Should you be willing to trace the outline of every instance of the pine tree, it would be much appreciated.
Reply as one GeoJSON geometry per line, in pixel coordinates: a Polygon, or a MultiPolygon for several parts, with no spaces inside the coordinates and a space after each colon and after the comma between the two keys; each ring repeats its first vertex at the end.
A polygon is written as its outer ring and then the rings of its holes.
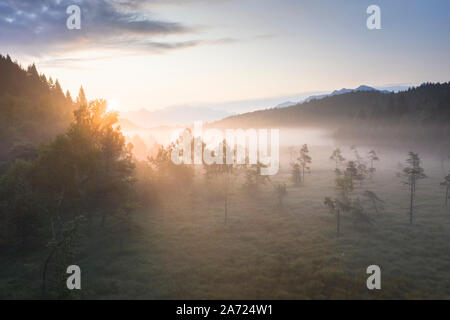
{"type": "Polygon", "coordinates": [[[310,169],[308,165],[312,163],[312,159],[309,155],[309,150],[307,144],[304,144],[301,149],[300,152],[299,161],[302,168],[302,180],[304,183],[305,179],[305,169],[308,170],[310,169]]]}
{"type": "Polygon", "coordinates": [[[331,156],[330,155],[330,160],[334,161],[335,163],[335,169],[338,170],[339,165],[343,163],[345,160],[345,159],[342,155],[340,148],[336,148],[333,152],[331,156]]]}
{"type": "Polygon", "coordinates": [[[82,86],[81,86],[78,94],[76,102],[78,106],[85,105],[87,105],[87,99],[85,93],[85,92],[82,86]]]}
{"type": "Polygon", "coordinates": [[[409,186],[410,190],[410,201],[409,210],[410,222],[412,225],[413,221],[414,203],[415,202],[417,182],[422,179],[426,178],[426,175],[424,174],[424,170],[421,166],[421,160],[418,154],[413,152],[409,152],[409,157],[406,159],[407,167],[405,167],[400,175],[406,178],[404,184],[409,186]]]}

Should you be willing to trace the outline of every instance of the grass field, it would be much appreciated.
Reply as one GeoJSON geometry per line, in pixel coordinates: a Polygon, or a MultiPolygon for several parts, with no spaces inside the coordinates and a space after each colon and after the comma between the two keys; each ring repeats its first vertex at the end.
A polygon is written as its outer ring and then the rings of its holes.
{"type": "MultiPolygon", "coordinates": [[[[87,227],[85,241],[76,262],[82,269],[82,290],[66,298],[85,299],[378,299],[450,298],[450,209],[443,206],[443,191],[439,186],[441,170],[428,170],[429,178],[420,181],[417,191],[416,211],[414,224],[410,226],[408,215],[408,190],[403,186],[392,168],[381,170],[354,192],[353,197],[363,190],[373,190],[385,203],[385,208],[378,216],[367,202],[362,201],[366,211],[376,222],[371,226],[355,224],[352,217],[344,215],[341,238],[336,236],[336,221],[323,204],[324,196],[334,196],[333,175],[332,168],[320,168],[307,175],[304,185],[297,188],[290,186],[282,207],[278,207],[276,196],[270,183],[250,195],[238,185],[229,199],[228,221],[225,226],[223,202],[212,197],[214,192],[200,180],[191,189],[164,195],[160,207],[151,210],[144,208],[136,213],[126,229],[111,219],[105,228],[99,230],[98,225],[87,227]],[[382,290],[369,291],[366,286],[366,268],[371,264],[380,265],[382,274],[382,290]]],[[[0,298],[39,298],[42,263],[46,255],[43,245],[36,243],[36,249],[19,255],[13,250],[1,255],[0,298]]],[[[282,172],[271,180],[290,182],[288,173],[282,172]]]]}

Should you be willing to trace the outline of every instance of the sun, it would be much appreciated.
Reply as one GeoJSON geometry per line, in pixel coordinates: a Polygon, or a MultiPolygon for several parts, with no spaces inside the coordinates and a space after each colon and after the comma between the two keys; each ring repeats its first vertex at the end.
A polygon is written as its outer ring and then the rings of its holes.
{"type": "Polygon", "coordinates": [[[109,101],[108,99],[108,103],[107,110],[109,112],[120,112],[120,102],[116,99],[110,99],[109,101]]]}

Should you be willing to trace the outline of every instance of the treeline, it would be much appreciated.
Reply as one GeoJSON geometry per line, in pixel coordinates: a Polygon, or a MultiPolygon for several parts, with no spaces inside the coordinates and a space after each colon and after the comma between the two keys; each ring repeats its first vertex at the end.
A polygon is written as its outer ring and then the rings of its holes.
{"type": "Polygon", "coordinates": [[[69,93],[64,93],[59,82],[38,73],[36,66],[32,65],[25,69],[16,62],[13,62],[10,56],[0,56],[0,172],[5,172],[7,164],[17,158],[31,158],[36,156],[36,146],[42,142],[48,142],[58,134],[64,132],[73,118],[73,112],[78,104],[73,101],[69,93]]]}
{"type": "Polygon", "coordinates": [[[398,126],[403,125],[443,125],[448,126],[450,122],[450,82],[445,83],[427,83],[415,88],[411,88],[407,91],[387,94],[375,91],[362,91],[327,97],[284,108],[269,109],[230,117],[216,123],[212,126],[244,128],[248,127],[299,127],[324,126],[338,128],[351,124],[357,125],[363,123],[366,128],[368,124],[378,125],[382,124],[398,126]]]}
{"type": "MultiPolygon", "coordinates": [[[[114,230],[123,238],[133,226],[132,216],[143,205],[146,213],[158,205],[159,198],[167,194],[178,195],[186,190],[191,190],[198,170],[202,171],[210,189],[216,188],[213,196],[224,201],[226,218],[228,199],[236,171],[234,166],[219,166],[195,168],[189,165],[175,165],[170,157],[175,145],[161,146],[154,156],[142,161],[137,160],[133,153],[133,144],[127,144],[118,122],[117,113],[107,112],[107,102],[103,100],[87,101],[84,91],[80,90],[78,97],[73,101],[69,94],[64,95],[60,85],[39,74],[33,65],[25,70],[8,57],[2,57],[1,69],[5,72],[1,84],[2,88],[0,116],[6,128],[2,134],[2,169],[0,173],[0,251],[7,261],[23,261],[30,259],[35,266],[31,272],[33,281],[40,278],[39,287],[23,287],[25,297],[62,298],[72,294],[65,288],[66,266],[76,264],[81,253],[95,241],[88,236],[114,230]],[[223,193],[223,186],[227,186],[227,192],[223,193]]],[[[246,178],[249,186],[259,183],[259,168],[253,168],[246,178]]]]}
{"type": "Polygon", "coordinates": [[[132,145],[125,145],[125,139],[117,125],[117,114],[106,112],[106,101],[100,100],[81,105],[75,112],[73,122],[64,134],[60,134],[49,144],[41,145],[37,151],[37,156],[30,159],[16,159],[10,163],[6,172],[0,178],[0,249],[12,248],[14,252],[24,252],[40,243],[46,243],[49,248],[47,259],[42,258],[42,269],[43,275],[42,289],[45,295],[51,278],[58,289],[63,284],[58,280],[64,273],[64,268],[71,264],[71,258],[75,252],[80,224],[85,223],[103,225],[109,216],[115,216],[125,220],[136,205],[133,187],[135,166],[131,155],[132,145]]]}
{"type": "Polygon", "coordinates": [[[88,101],[82,88],[74,102],[69,93],[64,94],[59,83],[39,74],[34,65],[25,69],[8,57],[0,56],[0,126],[0,251],[15,256],[25,257],[35,250],[42,252],[41,261],[36,261],[42,281],[42,297],[55,297],[64,292],[62,278],[68,265],[72,264],[82,238],[80,234],[88,225],[100,229],[112,215],[121,221],[128,220],[131,212],[138,206],[137,192],[134,188],[136,163],[132,154],[132,144],[127,144],[118,124],[117,114],[107,112],[107,102],[103,100],[88,101]]]}

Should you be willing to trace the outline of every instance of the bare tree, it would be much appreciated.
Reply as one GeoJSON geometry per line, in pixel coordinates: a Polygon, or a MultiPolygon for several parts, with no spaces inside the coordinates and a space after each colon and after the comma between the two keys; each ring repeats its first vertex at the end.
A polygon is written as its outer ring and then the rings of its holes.
{"type": "Polygon", "coordinates": [[[426,178],[426,175],[424,174],[424,170],[421,166],[421,160],[418,154],[413,152],[409,152],[409,157],[406,159],[407,167],[403,168],[403,172],[400,175],[406,178],[404,184],[409,186],[410,190],[410,204],[409,208],[410,222],[412,225],[413,221],[413,213],[417,182],[418,180],[426,178]]]}
{"type": "Polygon", "coordinates": [[[443,182],[441,182],[441,185],[446,187],[445,198],[445,206],[449,205],[448,204],[449,193],[450,185],[450,173],[445,177],[443,182]]]}

